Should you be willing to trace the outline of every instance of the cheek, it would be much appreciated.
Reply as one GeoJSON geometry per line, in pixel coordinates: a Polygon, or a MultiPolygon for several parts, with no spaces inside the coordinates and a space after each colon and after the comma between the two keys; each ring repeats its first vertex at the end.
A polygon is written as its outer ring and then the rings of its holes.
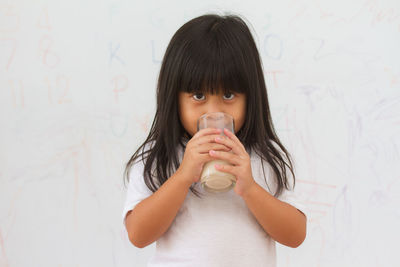
{"type": "Polygon", "coordinates": [[[239,110],[238,111],[236,115],[235,126],[235,132],[238,132],[242,127],[245,121],[246,115],[246,107],[245,103],[242,103],[241,107],[237,109],[239,110]]]}
{"type": "Polygon", "coordinates": [[[243,116],[239,116],[235,121],[235,133],[239,131],[242,127],[244,123],[245,117],[243,116]]]}
{"type": "Polygon", "coordinates": [[[188,133],[192,136],[197,132],[197,120],[194,118],[197,117],[193,113],[191,108],[187,107],[186,110],[184,107],[180,113],[180,118],[182,126],[183,126],[188,133]]]}

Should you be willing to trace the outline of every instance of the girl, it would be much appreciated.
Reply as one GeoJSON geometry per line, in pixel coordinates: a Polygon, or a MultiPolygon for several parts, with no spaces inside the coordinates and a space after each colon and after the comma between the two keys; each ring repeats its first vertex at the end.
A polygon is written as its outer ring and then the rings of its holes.
{"type": "Polygon", "coordinates": [[[240,17],[232,15],[222,16],[210,14],[195,18],[183,25],[171,39],[162,62],[157,87],[157,110],[148,137],[127,163],[125,173],[129,182],[123,214],[124,223],[131,243],[140,249],[156,241],[156,251],[148,266],[276,266],[275,241],[290,247],[298,247],[306,237],[306,218],[294,200],[293,188],[295,176],[289,154],[277,137],[272,122],[260,57],[252,36],[246,24],[240,17]],[[225,193],[207,193],[198,182],[204,163],[216,159],[227,160],[233,166],[215,166],[218,170],[233,174],[236,178],[235,189],[225,193]],[[234,118],[235,134],[224,128],[224,137],[219,130],[209,128],[197,131],[196,125],[198,117],[209,112],[226,112],[234,118]]]}

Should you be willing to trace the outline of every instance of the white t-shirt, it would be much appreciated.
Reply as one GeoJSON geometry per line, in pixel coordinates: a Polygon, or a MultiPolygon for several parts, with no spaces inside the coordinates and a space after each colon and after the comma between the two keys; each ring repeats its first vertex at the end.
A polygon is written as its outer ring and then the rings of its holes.
{"type": "MultiPolygon", "coordinates": [[[[169,228],[156,242],[156,251],[147,266],[186,266],[197,267],[250,266],[254,267],[261,266],[276,266],[276,253],[275,242],[262,228],[246,205],[243,199],[232,190],[224,193],[209,193],[201,187],[200,183],[196,183],[194,188],[202,194],[202,198],[198,198],[190,189],[185,200],[169,228]]],[[[153,194],[145,184],[143,177],[143,164],[141,161],[132,166],[130,174],[125,204],[122,215],[124,226],[126,214],[135,207],[138,203],[153,194]]],[[[251,153],[252,174],[256,182],[269,192],[275,192],[275,183],[273,177],[274,173],[268,162],[264,162],[265,175],[270,188],[266,185],[259,156],[255,153],[251,153]]],[[[295,192],[285,190],[278,199],[288,203],[305,213],[304,207],[297,202],[295,192]]],[[[179,151],[180,159],[182,159],[182,151],[179,151]]],[[[290,181],[292,176],[287,172],[290,181]]]]}

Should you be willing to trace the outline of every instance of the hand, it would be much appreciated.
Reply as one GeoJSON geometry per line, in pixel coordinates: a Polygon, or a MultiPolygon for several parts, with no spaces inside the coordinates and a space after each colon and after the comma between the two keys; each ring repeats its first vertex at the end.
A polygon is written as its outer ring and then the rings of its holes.
{"type": "Polygon", "coordinates": [[[200,178],[203,167],[205,163],[213,159],[209,154],[209,150],[222,151],[229,151],[230,149],[223,144],[219,144],[214,141],[216,137],[220,136],[221,130],[219,129],[207,128],[199,131],[191,138],[187,144],[182,161],[177,171],[181,174],[182,178],[189,182],[190,186],[194,182],[198,182],[200,178]]]}
{"type": "Polygon", "coordinates": [[[215,165],[216,169],[220,171],[230,173],[236,177],[236,184],[234,190],[237,194],[243,197],[256,183],[252,175],[251,164],[250,157],[245,149],[245,148],[238,138],[233,133],[226,129],[223,130],[226,136],[219,136],[215,137],[215,141],[220,144],[222,144],[229,148],[233,153],[221,151],[210,150],[210,155],[215,159],[220,159],[226,161],[233,166],[225,165],[215,165]]]}

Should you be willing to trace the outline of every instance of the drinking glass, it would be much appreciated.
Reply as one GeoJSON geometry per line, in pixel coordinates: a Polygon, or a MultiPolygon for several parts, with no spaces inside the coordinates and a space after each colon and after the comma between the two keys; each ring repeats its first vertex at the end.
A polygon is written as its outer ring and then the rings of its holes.
{"type": "MultiPolygon", "coordinates": [[[[213,160],[204,164],[200,179],[201,185],[206,191],[211,192],[226,192],[230,190],[235,186],[236,180],[235,176],[231,174],[224,172],[218,171],[214,166],[215,164],[224,165],[230,165],[229,163],[223,160],[213,160]]],[[[222,130],[221,135],[224,135],[223,130],[225,127],[233,133],[234,133],[234,122],[233,117],[228,114],[221,112],[215,112],[213,113],[207,113],[203,115],[198,119],[197,126],[198,131],[205,128],[214,128],[222,130]]]]}

